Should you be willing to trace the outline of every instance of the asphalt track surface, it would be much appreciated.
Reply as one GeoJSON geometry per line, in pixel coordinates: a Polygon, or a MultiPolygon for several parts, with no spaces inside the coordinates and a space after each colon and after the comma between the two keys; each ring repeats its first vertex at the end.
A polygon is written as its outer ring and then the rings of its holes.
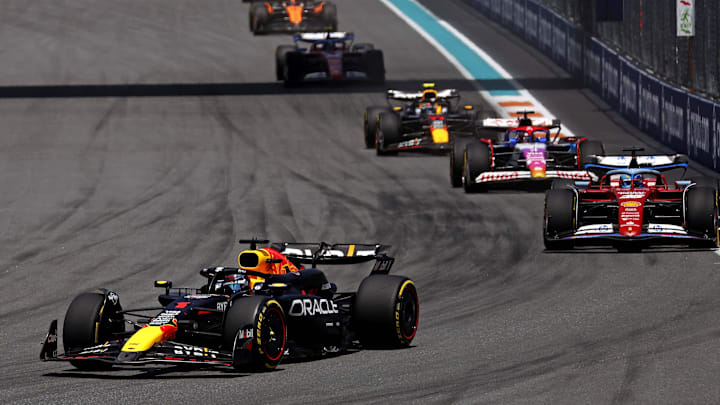
{"type": "MultiPolygon", "coordinates": [[[[247,30],[247,6],[235,0],[3,1],[0,5],[0,349],[0,403],[198,403],[391,403],[717,403],[720,399],[720,341],[720,258],[712,252],[666,249],[620,254],[608,248],[559,253],[544,253],[541,236],[543,193],[509,192],[471,195],[449,188],[447,158],[434,156],[379,157],[362,147],[361,118],[365,106],[383,102],[382,88],[319,85],[287,90],[273,80],[273,51],[286,37],[252,37],[247,30]],[[125,308],[155,303],[154,279],[172,279],[176,286],[199,286],[202,266],[235,264],[238,237],[263,236],[279,241],[385,242],[397,258],[395,272],[415,279],[421,299],[420,328],[412,348],[396,351],[366,351],[310,362],[282,364],[276,373],[250,374],[169,367],[124,369],[102,373],[78,372],[66,363],[42,363],[36,359],[49,321],[62,318],[74,295],[103,285],[117,291],[125,308]]],[[[604,140],[611,152],[629,144],[664,152],[659,145],[638,134],[587,91],[581,89],[548,60],[492,22],[477,15],[460,1],[423,0],[424,4],[479,44],[575,131],[604,140]]],[[[425,79],[462,89],[466,102],[483,105],[473,86],[411,29],[377,1],[338,1],[340,26],[385,51],[389,85],[410,89],[425,79]]],[[[355,289],[368,269],[326,268],[329,277],[344,289],[355,289]]]]}

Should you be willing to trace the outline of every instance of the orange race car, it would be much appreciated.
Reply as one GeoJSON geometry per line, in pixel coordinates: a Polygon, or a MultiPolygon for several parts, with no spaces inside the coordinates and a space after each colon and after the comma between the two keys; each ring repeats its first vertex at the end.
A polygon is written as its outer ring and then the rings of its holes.
{"type": "Polygon", "coordinates": [[[337,31],[337,8],[333,3],[326,1],[313,1],[288,0],[286,1],[265,1],[252,3],[249,10],[249,29],[256,35],[272,33],[288,33],[322,31],[337,31]]]}

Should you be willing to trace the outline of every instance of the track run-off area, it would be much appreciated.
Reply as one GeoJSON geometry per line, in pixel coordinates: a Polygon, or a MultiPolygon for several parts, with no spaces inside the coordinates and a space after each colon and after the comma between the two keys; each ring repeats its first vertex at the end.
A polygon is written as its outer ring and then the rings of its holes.
{"type": "MultiPolygon", "coordinates": [[[[418,0],[447,32],[462,34],[464,47],[481,50],[503,69],[499,77],[481,77],[447,56],[385,4],[401,0],[337,0],[339,28],[385,51],[387,86],[319,84],[287,89],[274,80],[274,47],[291,42],[288,36],[252,37],[247,28],[247,4],[231,0],[5,1],[0,4],[0,219],[0,403],[186,403],[195,402],[310,403],[717,403],[720,399],[720,354],[720,261],[713,251],[662,248],[627,254],[606,248],[547,253],[542,245],[543,192],[505,191],[468,195],[449,186],[447,157],[412,155],[382,158],[363,148],[362,117],[366,106],[384,103],[385,87],[414,90],[424,81],[459,89],[466,103],[495,115],[503,99],[486,98],[492,87],[529,95],[577,135],[602,140],[611,154],[633,145],[658,153],[672,152],[635,130],[594,95],[503,27],[476,13],[461,0],[418,0]],[[107,372],[81,372],[64,363],[41,363],[37,355],[51,319],[62,319],[72,298],[98,286],[115,290],[125,308],[155,305],[157,293],[152,280],[169,279],[176,286],[199,287],[201,267],[235,264],[239,239],[256,236],[278,241],[379,242],[397,259],[392,273],[410,276],[418,285],[421,325],[410,349],[390,351],[365,350],[314,361],[282,363],[276,372],[259,374],[172,367],[122,368],[107,372]]],[[[323,268],[341,290],[354,290],[370,268],[323,268]]]]}

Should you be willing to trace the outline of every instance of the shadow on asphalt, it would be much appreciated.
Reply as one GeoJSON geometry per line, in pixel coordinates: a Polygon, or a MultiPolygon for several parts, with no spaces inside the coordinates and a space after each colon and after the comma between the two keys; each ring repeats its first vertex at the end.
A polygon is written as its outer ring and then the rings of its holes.
{"type": "MultiPolygon", "coordinates": [[[[482,80],[438,79],[426,78],[422,80],[389,80],[382,84],[373,84],[361,81],[345,81],[341,82],[321,81],[308,81],[296,87],[286,87],[280,82],[228,83],[178,83],[156,84],[116,84],[38,85],[0,86],[0,99],[23,98],[71,98],[94,97],[173,97],[196,96],[236,96],[259,95],[312,94],[352,93],[368,93],[383,92],[388,88],[412,91],[416,91],[421,82],[435,82],[439,88],[454,88],[460,91],[475,91],[479,87],[488,90],[505,90],[516,89],[512,83],[504,79],[494,80],[482,80]]],[[[515,79],[523,87],[530,90],[547,89],[573,89],[582,88],[581,84],[573,79],[541,78],[515,79]]]]}

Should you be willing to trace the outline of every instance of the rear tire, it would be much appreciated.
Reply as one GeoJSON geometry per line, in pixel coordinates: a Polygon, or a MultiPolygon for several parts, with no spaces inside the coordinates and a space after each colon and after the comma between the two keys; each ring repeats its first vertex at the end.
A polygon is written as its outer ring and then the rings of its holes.
{"type": "Polygon", "coordinates": [[[584,169],[586,164],[593,163],[592,156],[605,156],[605,149],[603,143],[599,141],[590,140],[586,140],[578,145],[578,165],[580,170],[584,169]]]}
{"type": "Polygon", "coordinates": [[[252,31],[255,36],[261,33],[260,31],[266,22],[269,17],[268,12],[264,3],[256,4],[255,3],[251,5],[249,15],[250,21],[249,21],[251,33],[252,31]]]}
{"type": "Polygon", "coordinates": [[[400,120],[398,116],[391,112],[384,112],[379,115],[379,117],[376,134],[376,141],[375,143],[377,155],[381,156],[392,155],[396,155],[398,151],[386,151],[384,146],[400,142],[401,137],[400,128],[400,120]]]}
{"type": "MultiPolygon", "coordinates": [[[[65,351],[78,350],[97,345],[113,339],[112,333],[118,331],[119,327],[114,325],[110,320],[113,313],[112,308],[105,308],[105,295],[100,293],[84,293],[77,296],[71,303],[66,313],[63,328],[63,343],[65,351]]],[[[82,370],[104,370],[112,368],[112,364],[100,361],[85,360],[69,361],[75,367],[82,370]]],[[[124,325],[121,321],[119,325],[124,329],[124,325]]]]}
{"type": "Polygon", "coordinates": [[[292,52],[287,52],[286,57],[285,70],[283,74],[284,84],[287,86],[296,86],[300,84],[304,78],[305,75],[304,70],[304,61],[303,54],[299,52],[294,51],[292,52]]]}
{"type": "Polygon", "coordinates": [[[698,236],[703,236],[709,239],[705,244],[713,246],[717,245],[718,224],[717,223],[717,191],[709,187],[702,187],[694,186],[687,191],[686,196],[686,209],[685,218],[687,223],[688,231],[698,236]]]}
{"type": "Polygon", "coordinates": [[[472,138],[453,136],[452,141],[453,143],[449,153],[450,169],[450,180],[453,188],[457,188],[462,186],[463,164],[463,160],[464,150],[468,143],[472,142],[472,138]]]}
{"type": "Polygon", "coordinates": [[[379,115],[382,113],[391,113],[390,109],[386,107],[368,107],[365,112],[364,119],[364,123],[363,127],[365,147],[369,149],[375,147],[375,138],[376,130],[378,123],[379,115]]]}
{"type": "Polygon", "coordinates": [[[287,346],[287,328],[283,309],[276,300],[261,296],[240,297],[233,301],[225,316],[223,327],[223,348],[233,351],[233,365],[236,369],[260,372],[274,370],[281,361],[287,346]],[[248,338],[246,332],[252,330],[252,336],[248,338]]]}
{"type": "Polygon", "coordinates": [[[328,30],[333,31],[337,31],[338,27],[337,12],[337,8],[335,4],[328,2],[326,2],[323,8],[322,15],[322,19],[325,23],[328,30]]]}
{"type": "Polygon", "coordinates": [[[409,346],[416,334],[419,317],[419,303],[416,289],[414,283],[406,277],[386,275],[371,275],[363,280],[358,290],[353,311],[353,324],[360,341],[364,347],[375,348],[399,348],[409,346]]]}
{"type": "Polygon", "coordinates": [[[285,66],[288,53],[296,50],[296,46],[285,45],[281,45],[276,48],[276,80],[280,81],[285,79],[285,66]]]}
{"type": "Polygon", "coordinates": [[[384,56],[381,50],[368,50],[362,54],[363,66],[368,79],[371,83],[381,84],[385,82],[384,56]]]}
{"type": "Polygon", "coordinates": [[[465,149],[463,156],[463,185],[466,193],[477,192],[487,192],[487,187],[483,184],[478,184],[473,181],[482,173],[491,171],[491,157],[490,150],[487,144],[480,142],[474,142],[468,144],[465,149]]]}
{"type": "Polygon", "coordinates": [[[575,214],[576,196],[574,191],[566,188],[564,189],[553,189],[546,191],[545,200],[544,231],[544,244],[547,250],[571,249],[573,245],[572,241],[564,240],[557,240],[557,236],[565,236],[569,233],[573,232],[575,228],[575,214]]]}

